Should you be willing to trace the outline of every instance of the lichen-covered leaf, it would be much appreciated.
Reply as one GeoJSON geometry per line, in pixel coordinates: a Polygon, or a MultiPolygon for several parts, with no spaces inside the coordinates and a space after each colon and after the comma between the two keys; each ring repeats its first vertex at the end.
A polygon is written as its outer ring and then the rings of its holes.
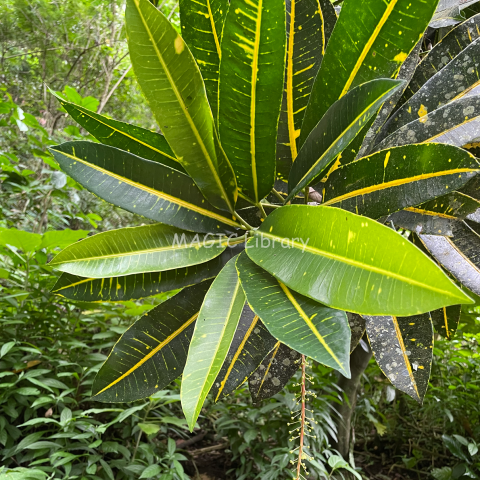
{"type": "Polygon", "coordinates": [[[360,315],[347,312],[346,311],[351,332],[350,353],[356,348],[363,336],[365,332],[366,326],[365,319],[360,315]]]}
{"type": "Polygon", "coordinates": [[[366,316],[366,329],[371,348],[377,363],[383,372],[394,386],[416,400],[421,404],[427,389],[431,370],[433,351],[433,327],[429,313],[410,317],[380,316],[366,316]]]}
{"type": "Polygon", "coordinates": [[[463,9],[479,1],[477,0],[440,0],[439,4],[435,13],[429,26],[436,29],[451,26],[463,21],[465,18],[462,14],[463,9]]]}
{"type": "Polygon", "coordinates": [[[431,312],[431,316],[436,332],[440,334],[443,337],[449,340],[453,339],[459,323],[461,314],[461,305],[453,305],[455,306],[445,307],[431,312]]]}
{"type": "Polygon", "coordinates": [[[250,394],[251,394],[253,403],[257,404],[264,400],[270,398],[281,391],[299,368],[301,355],[280,342],[277,342],[271,352],[266,356],[257,369],[250,377],[248,381],[250,394]]]}

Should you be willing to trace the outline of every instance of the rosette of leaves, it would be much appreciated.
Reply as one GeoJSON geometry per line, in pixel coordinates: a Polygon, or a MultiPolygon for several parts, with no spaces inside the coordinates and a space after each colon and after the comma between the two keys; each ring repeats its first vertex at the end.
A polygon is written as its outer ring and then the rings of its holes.
{"type": "MultiPolygon", "coordinates": [[[[180,0],[181,35],[148,0],[126,0],[126,28],[133,70],[163,134],[116,121],[59,99],[66,111],[100,143],[70,142],[50,149],[63,171],[99,197],[156,223],[94,235],[65,249],[50,263],[64,273],[53,291],[74,300],[95,301],[132,300],[176,289],[182,291],[138,320],[119,340],[96,378],[92,392],[98,401],[123,402],[148,397],[182,374],[182,406],[192,429],[209,391],[216,402],[249,379],[257,401],[277,393],[296,370],[301,353],[348,376],[351,335],[347,312],[365,317],[368,337],[378,362],[394,385],[421,401],[428,383],[433,345],[432,317],[445,326],[464,304],[472,303],[467,291],[477,289],[475,246],[479,234],[467,217],[479,207],[473,183],[480,166],[474,155],[462,147],[474,141],[472,128],[480,110],[474,90],[478,80],[477,17],[458,27],[418,65],[419,43],[439,2],[391,0],[344,1],[339,18],[328,0],[180,0]],[[469,267],[443,261],[441,247],[460,254],[469,267]],[[391,225],[417,231],[416,244],[391,225]]],[[[442,333],[450,335],[453,330],[449,323],[442,333]]]]}

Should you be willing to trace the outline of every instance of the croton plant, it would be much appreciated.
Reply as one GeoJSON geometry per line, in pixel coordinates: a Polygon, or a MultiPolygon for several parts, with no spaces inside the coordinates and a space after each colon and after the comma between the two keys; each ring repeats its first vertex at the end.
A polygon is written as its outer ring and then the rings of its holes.
{"type": "Polygon", "coordinates": [[[439,0],[344,0],[339,17],[329,0],[180,0],[181,32],[149,0],[126,0],[126,29],[133,71],[162,133],[123,123],[59,99],[64,109],[99,142],[71,141],[50,149],[61,168],[87,189],[108,202],[147,218],[146,225],[100,233],[69,246],[50,262],[63,273],[53,291],[76,301],[101,302],[137,299],[174,290],[180,291],[135,322],[118,341],[93,383],[94,398],[104,402],[123,402],[148,397],[182,375],[181,402],[192,430],[208,393],[217,402],[248,380],[254,402],[280,391],[306,356],[350,376],[349,354],[366,332],[376,360],[393,385],[421,402],[427,387],[432,359],[434,324],[441,335],[452,337],[463,304],[473,303],[470,291],[480,295],[480,229],[475,213],[480,206],[479,163],[474,154],[480,104],[474,90],[480,82],[480,15],[470,17],[428,51],[425,33],[439,0]]]}

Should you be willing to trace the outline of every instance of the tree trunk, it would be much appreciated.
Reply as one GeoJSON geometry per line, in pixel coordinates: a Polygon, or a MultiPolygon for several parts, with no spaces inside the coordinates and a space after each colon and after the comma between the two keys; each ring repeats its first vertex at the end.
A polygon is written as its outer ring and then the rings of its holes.
{"type": "MultiPolygon", "coordinates": [[[[337,441],[332,442],[334,448],[338,450],[343,457],[348,461],[350,448],[351,428],[351,419],[356,405],[357,391],[362,375],[366,368],[372,355],[372,353],[368,347],[368,352],[362,347],[361,343],[368,345],[367,341],[360,342],[350,355],[350,359],[351,379],[348,379],[341,375],[340,376],[337,384],[344,393],[344,401],[339,405],[336,403],[332,406],[339,412],[340,416],[337,421],[337,426],[338,430],[337,437],[337,441]]],[[[366,334],[363,338],[366,340],[366,334]]]]}

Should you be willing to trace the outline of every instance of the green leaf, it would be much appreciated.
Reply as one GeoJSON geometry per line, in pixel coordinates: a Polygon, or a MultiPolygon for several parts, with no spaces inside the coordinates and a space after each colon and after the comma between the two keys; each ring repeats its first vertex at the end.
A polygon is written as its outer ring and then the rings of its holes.
{"type": "Polygon", "coordinates": [[[185,173],[184,169],[177,160],[174,154],[163,135],[151,131],[137,126],[122,122],[100,115],[78,105],[67,102],[50,90],[57,98],[62,106],[74,120],[93,136],[103,144],[118,148],[145,159],[151,160],[185,173]]]}
{"type": "Polygon", "coordinates": [[[430,375],[433,352],[433,328],[429,313],[410,317],[380,316],[373,317],[366,316],[366,329],[372,351],[380,368],[394,386],[416,400],[421,403],[426,392],[430,375]]]}
{"type": "Polygon", "coordinates": [[[79,141],[81,142],[69,142],[49,149],[64,171],[83,186],[108,202],[132,212],[160,222],[198,232],[213,232],[230,231],[241,226],[222,212],[206,203],[205,198],[190,177],[160,163],[149,161],[113,147],[94,143],[79,141]]]}
{"type": "Polygon", "coordinates": [[[433,324],[437,333],[439,333],[443,337],[449,340],[453,338],[457,329],[461,314],[461,305],[453,305],[455,306],[445,307],[431,312],[431,316],[433,324]]]}
{"type": "Polygon", "coordinates": [[[450,451],[453,455],[462,460],[466,462],[469,462],[470,460],[466,454],[463,451],[461,443],[455,438],[446,435],[442,435],[442,439],[445,445],[450,451]]]}
{"type": "Polygon", "coordinates": [[[333,104],[319,123],[314,128],[304,143],[292,167],[289,178],[289,195],[286,201],[290,201],[297,193],[310,184],[318,177],[322,176],[333,161],[351,142],[380,107],[397,89],[403,85],[402,81],[382,79],[372,81],[358,87],[333,104]]]}
{"type": "Polygon", "coordinates": [[[337,19],[333,6],[329,0],[286,0],[287,16],[287,52],[286,59],[284,91],[278,129],[277,144],[277,176],[287,180],[292,163],[297,156],[298,148],[298,139],[312,86],[324,55],[327,44],[337,19]]]}
{"type": "Polygon", "coordinates": [[[146,433],[144,434],[150,435],[155,434],[159,432],[161,428],[159,424],[153,424],[139,423],[138,425],[142,432],[146,433]]]}
{"type": "Polygon", "coordinates": [[[49,263],[59,270],[84,277],[102,278],[149,272],[154,272],[186,267],[208,261],[220,255],[227,247],[228,241],[227,237],[201,236],[162,224],[138,226],[103,232],[83,240],[66,248],[49,263]]]}
{"type": "Polygon", "coordinates": [[[179,1],[180,9],[180,17],[182,28],[182,35],[196,60],[204,81],[208,100],[216,123],[217,122],[218,110],[218,87],[220,63],[222,52],[220,48],[225,19],[229,6],[228,0],[183,0],[179,1]]]}
{"type": "Polygon", "coordinates": [[[139,478],[151,478],[157,476],[161,473],[161,467],[158,465],[151,465],[147,467],[143,470],[143,471],[139,478]]]}
{"type": "Polygon", "coordinates": [[[64,248],[73,243],[77,241],[86,237],[90,233],[86,230],[76,230],[64,229],[66,230],[50,231],[43,234],[41,244],[39,248],[53,249],[57,247],[64,248]]]}
{"type": "Polygon", "coordinates": [[[0,351],[0,358],[4,357],[15,345],[17,343],[14,341],[9,341],[11,342],[7,342],[2,345],[0,351]]]}
{"type": "Polygon", "coordinates": [[[18,249],[24,252],[24,253],[28,253],[39,249],[42,240],[42,236],[38,234],[24,231],[13,228],[0,228],[0,245],[4,246],[9,245],[18,249]]]}
{"type": "Polygon", "coordinates": [[[399,104],[402,105],[418,91],[427,81],[447,65],[463,50],[474,41],[480,37],[480,15],[476,15],[454,28],[437,43],[428,53],[417,67],[413,76],[399,104]]]}
{"type": "Polygon", "coordinates": [[[453,237],[449,238],[441,236],[425,235],[418,235],[421,241],[432,256],[463,285],[479,296],[480,294],[480,235],[479,228],[476,223],[455,222],[453,229],[453,237]]]}
{"type": "Polygon", "coordinates": [[[391,118],[386,126],[386,132],[392,133],[405,125],[418,119],[426,117],[425,122],[428,118],[427,115],[442,106],[452,101],[462,97],[479,84],[480,69],[477,65],[480,56],[479,52],[480,38],[473,42],[445,67],[424,84],[421,89],[417,92],[399,109],[395,113],[391,118]]]}
{"type": "Polygon", "coordinates": [[[241,287],[235,266],[236,258],[232,258],[226,265],[211,285],[201,308],[193,335],[182,380],[181,393],[182,408],[191,431],[194,427],[206,397],[212,386],[220,370],[227,355],[239,321],[245,302],[245,295],[241,287]]]}
{"type": "Polygon", "coordinates": [[[262,361],[275,345],[277,341],[268,331],[261,320],[254,313],[246,303],[236,331],[226,358],[220,371],[211,389],[211,392],[215,402],[226,397],[247,380],[254,371],[258,368],[262,361]]]}
{"type": "Polygon", "coordinates": [[[281,391],[299,368],[301,355],[280,342],[277,342],[273,349],[264,359],[258,368],[249,379],[249,390],[254,404],[257,404],[266,399],[270,398],[281,391]]]}
{"type": "Polygon", "coordinates": [[[350,330],[345,312],[326,307],[309,298],[292,291],[288,287],[250,260],[244,251],[238,258],[236,263],[242,286],[244,290],[249,304],[275,338],[291,348],[325,365],[340,371],[345,377],[350,378],[349,352],[350,340],[350,330]]]}
{"type": "Polygon", "coordinates": [[[176,269],[159,272],[142,273],[117,277],[112,277],[107,280],[95,278],[85,278],[67,273],[63,273],[51,291],[56,294],[73,300],[90,302],[101,301],[123,301],[139,299],[190,286],[215,277],[229,260],[243,250],[243,244],[225,250],[218,256],[204,263],[176,269]]]}
{"type": "Polygon", "coordinates": [[[179,34],[162,13],[147,0],[127,0],[126,12],[127,37],[132,64],[140,86],[165,137],[180,163],[196,183],[209,202],[216,207],[233,212],[237,194],[235,176],[232,168],[219,143],[201,74],[190,51],[179,34]]]}
{"type": "Polygon", "coordinates": [[[147,397],[164,388],[182,373],[186,361],[188,348],[196,320],[205,295],[211,282],[204,282],[185,289],[172,298],[154,308],[131,326],[118,341],[94,380],[93,393],[95,400],[107,402],[121,402],[132,401],[147,397]]]}
{"type": "Polygon", "coordinates": [[[480,170],[480,164],[477,159],[464,150],[447,145],[431,144],[408,145],[379,152],[339,168],[331,173],[324,187],[324,204],[336,206],[349,211],[376,219],[407,207],[418,205],[460,188],[468,182],[480,170]]]}
{"type": "Polygon", "coordinates": [[[219,132],[223,148],[231,162],[236,175],[239,190],[257,202],[266,196],[272,189],[275,179],[277,125],[281,106],[284,75],[286,34],[285,25],[285,0],[231,0],[225,23],[222,42],[222,60],[220,66],[219,95],[219,132]]]}
{"type": "Polygon", "coordinates": [[[427,2],[412,2],[408,0],[368,0],[360,2],[356,0],[345,0],[342,6],[341,15],[335,27],[319,72],[316,78],[302,128],[300,144],[304,142],[310,132],[334,102],[343,96],[352,88],[371,80],[395,76],[400,66],[421,37],[434,13],[438,0],[427,2]]]}
{"type": "Polygon", "coordinates": [[[290,288],[300,293],[331,307],[350,311],[354,313],[377,315],[411,315],[427,312],[444,306],[471,302],[468,296],[452,283],[434,262],[403,237],[391,229],[373,221],[339,209],[321,206],[290,205],[274,211],[266,219],[247,244],[247,254],[252,260],[290,288]]]}

